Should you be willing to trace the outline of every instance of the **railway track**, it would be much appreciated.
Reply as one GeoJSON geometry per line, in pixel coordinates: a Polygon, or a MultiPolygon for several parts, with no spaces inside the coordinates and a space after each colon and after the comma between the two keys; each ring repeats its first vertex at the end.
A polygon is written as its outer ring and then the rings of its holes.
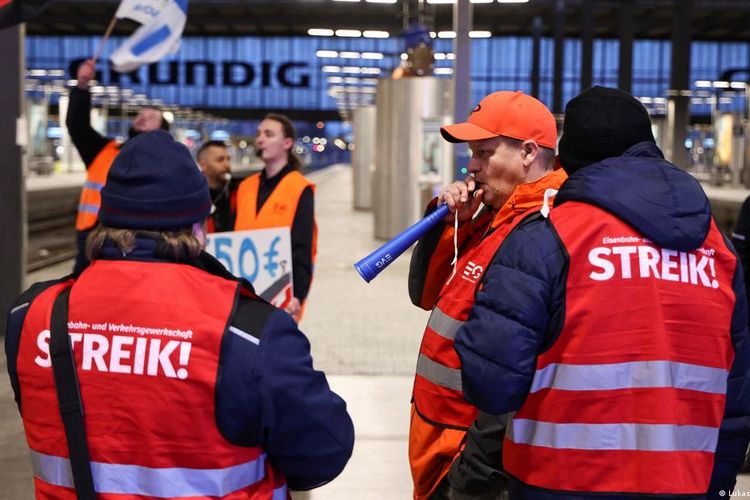
{"type": "Polygon", "coordinates": [[[80,187],[76,186],[34,191],[28,191],[27,203],[28,223],[28,239],[26,273],[35,271],[75,257],[76,252],[75,229],[75,219],[80,187]]]}

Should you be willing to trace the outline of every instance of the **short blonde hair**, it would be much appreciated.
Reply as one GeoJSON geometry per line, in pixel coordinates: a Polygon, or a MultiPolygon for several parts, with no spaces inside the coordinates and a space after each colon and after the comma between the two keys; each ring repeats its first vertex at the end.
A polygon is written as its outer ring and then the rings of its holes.
{"type": "Polygon", "coordinates": [[[132,252],[136,245],[137,236],[142,235],[160,240],[162,244],[157,246],[157,251],[161,256],[176,259],[187,255],[192,258],[198,257],[202,250],[202,245],[194,235],[191,228],[178,231],[157,231],[121,229],[99,225],[87,236],[85,253],[88,260],[96,260],[101,254],[101,250],[106,240],[112,241],[124,254],[132,252]]]}

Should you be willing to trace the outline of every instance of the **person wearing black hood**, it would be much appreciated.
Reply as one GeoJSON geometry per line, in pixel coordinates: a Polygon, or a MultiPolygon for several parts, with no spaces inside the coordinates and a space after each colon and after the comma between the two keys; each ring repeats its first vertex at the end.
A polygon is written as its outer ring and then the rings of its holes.
{"type": "MultiPolygon", "coordinates": [[[[77,73],[77,85],[70,89],[68,110],[66,118],[66,127],[87,169],[87,177],[81,193],[76,221],[77,239],[77,254],[73,272],[78,275],[89,263],[85,253],[85,242],[88,235],[97,223],[101,199],[100,192],[105,182],[109,168],[120,149],[120,144],[112,138],[103,136],[92,127],[90,119],[91,109],[91,96],[88,86],[95,76],[95,62],[89,58],[79,66],[77,73]]],[[[130,139],[141,133],[160,129],[168,131],[170,126],[159,108],[147,106],[140,109],[133,121],[128,133],[130,139]]]]}
{"type": "Polygon", "coordinates": [[[593,87],[568,102],[558,159],[570,177],[560,188],[549,216],[533,215],[508,236],[485,272],[472,312],[455,337],[466,400],[507,425],[501,454],[511,499],[640,498],[645,494],[662,498],[722,498],[733,488],[747,448],[750,419],[750,341],[747,328],[747,303],[741,267],[732,245],[716,228],[705,193],[693,178],[664,159],[653,138],[648,112],[630,93],[617,89],[593,87]]]}

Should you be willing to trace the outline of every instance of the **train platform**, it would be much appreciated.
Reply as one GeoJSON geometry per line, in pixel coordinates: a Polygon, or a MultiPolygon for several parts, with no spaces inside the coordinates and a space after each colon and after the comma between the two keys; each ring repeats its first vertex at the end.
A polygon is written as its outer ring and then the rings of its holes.
{"type": "MultiPolygon", "coordinates": [[[[405,500],[411,498],[411,482],[407,459],[407,441],[410,393],[419,345],[428,314],[411,305],[407,293],[408,252],[370,283],[365,283],[353,268],[354,262],[382,243],[373,237],[373,213],[352,210],[352,189],[351,170],[348,165],[336,165],[308,175],[317,184],[316,212],[319,229],[319,245],[315,275],[305,317],[300,326],[311,341],[315,367],[326,372],[332,387],[346,400],[355,425],[356,439],[353,457],[341,476],[328,485],[312,491],[308,496],[295,494],[295,498],[309,498],[315,500],[405,500]]],[[[0,376],[0,479],[0,500],[29,500],[33,498],[31,465],[21,425],[7,377],[0,376]]],[[[62,275],[72,269],[72,260],[27,275],[29,283],[62,275]]],[[[750,476],[741,476],[736,491],[750,497],[750,476]]],[[[5,359],[0,355],[0,370],[5,371],[5,359]]]]}

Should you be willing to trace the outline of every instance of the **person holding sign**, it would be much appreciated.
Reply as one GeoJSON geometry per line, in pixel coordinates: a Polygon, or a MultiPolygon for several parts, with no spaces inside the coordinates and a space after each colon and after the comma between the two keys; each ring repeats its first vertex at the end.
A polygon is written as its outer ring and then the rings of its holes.
{"type": "Polygon", "coordinates": [[[289,315],[257,297],[250,282],[231,276],[218,261],[201,250],[205,221],[212,207],[207,184],[186,147],[161,130],[141,134],[124,145],[109,171],[99,215],[101,223],[86,240],[91,264],[79,275],[33,285],[13,305],[8,318],[5,345],[9,373],[33,460],[37,498],[93,498],[98,497],[260,499],[287,498],[287,487],[305,491],[332,481],[343,469],[352,453],[354,433],[345,402],[329,388],[325,375],[313,369],[309,342],[289,315]]]}
{"type": "MultiPolygon", "coordinates": [[[[80,273],[88,264],[85,254],[85,242],[88,235],[97,223],[100,203],[100,192],[105,182],[109,168],[120,149],[120,144],[112,138],[103,136],[91,126],[91,95],[88,88],[90,82],[95,76],[95,63],[93,59],[88,59],[81,64],[77,71],[77,85],[71,88],[68,112],[66,118],[66,125],[71,138],[87,169],[86,181],[81,193],[76,222],[78,250],[74,267],[74,273],[80,273]]],[[[129,139],[141,133],[159,129],[169,130],[170,125],[160,110],[154,107],[142,107],[134,119],[129,130],[129,139]]]]}
{"type": "Polygon", "coordinates": [[[255,146],[265,168],[259,173],[249,177],[241,183],[238,189],[235,231],[289,226],[291,234],[292,260],[293,297],[285,308],[299,322],[303,316],[304,304],[311,284],[317,245],[317,227],[314,214],[314,185],[300,173],[301,161],[293,151],[296,135],[293,125],[285,115],[269,114],[260,122],[256,134],[255,146]]]}

